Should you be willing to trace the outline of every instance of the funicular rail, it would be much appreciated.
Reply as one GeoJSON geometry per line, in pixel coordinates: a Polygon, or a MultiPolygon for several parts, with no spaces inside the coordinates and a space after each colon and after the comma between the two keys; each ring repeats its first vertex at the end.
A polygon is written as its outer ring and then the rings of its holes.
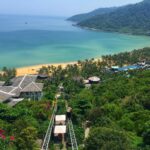
{"type": "Polygon", "coordinates": [[[48,150],[50,140],[51,136],[54,123],[55,115],[55,114],[57,110],[57,105],[55,105],[51,118],[51,120],[50,120],[48,128],[45,136],[43,144],[41,150],[48,150]]]}
{"type": "Polygon", "coordinates": [[[71,120],[72,119],[68,120],[69,132],[72,146],[72,150],[78,150],[78,147],[76,137],[74,131],[73,125],[71,120]]]}

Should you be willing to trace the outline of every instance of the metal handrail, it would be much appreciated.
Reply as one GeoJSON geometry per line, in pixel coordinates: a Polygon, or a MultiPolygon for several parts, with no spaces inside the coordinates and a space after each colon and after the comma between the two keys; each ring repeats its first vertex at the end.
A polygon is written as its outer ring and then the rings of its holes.
{"type": "Polygon", "coordinates": [[[48,128],[45,136],[43,144],[41,150],[48,150],[48,148],[51,136],[53,126],[55,117],[55,114],[57,110],[57,105],[55,105],[52,115],[48,128]]]}

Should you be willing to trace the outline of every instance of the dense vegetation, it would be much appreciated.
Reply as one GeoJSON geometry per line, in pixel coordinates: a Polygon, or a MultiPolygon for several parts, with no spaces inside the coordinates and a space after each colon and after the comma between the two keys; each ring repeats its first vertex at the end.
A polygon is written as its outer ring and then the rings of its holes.
{"type": "Polygon", "coordinates": [[[37,102],[33,101],[28,102],[30,101],[25,100],[17,105],[13,108],[8,107],[6,104],[0,104],[0,128],[4,130],[3,132],[5,133],[1,134],[0,132],[0,140],[1,150],[15,150],[15,149],[19,150],[23,149],[24,150],[32,150],[38,148],[40,148],[40,144],[42,144],[37,140],[39,139],[43,139],[43,134],[45,134],[45,132],[49,123],[48,118],[51,117],[51,110],[52,106],[50,102],[51,101],[41,101],[37,102]],[[14,136],[14,141],[10,140],[10,136],[14,136]]]}
{"type": "MultiPolygon", "coordinates": [[[[150,105],[149,101],[150,95],[150,71],[142,70],[122,72],[113,74],[106,71],[105,67],[113,64],[121,66],[125,64],[133,64],[145,60],[150,61],[150,48],[145,48],[140,50],[135,50],[131,52],[122,53],[111,56],[103,56],[103,62],[97,61],[93,59],[84,61],[79,61],[77,65],[69,65],[66,69],[50,67],[41,69],[41,73],[53,72],[50,79],[46,84],[49,90],[49,95],[54,96],[52,93],[56,90],[60,83],[62,83],[64,87],[64,91],[62,95],[62,99],[66,99],[71,107],[73,108],[73,122],[74,122],[76,137],[77,135],[78,144],[85,144],[85,149],[89,150],[93,149],[98,150],[100,149],[105,150],[110,149],[110,147],[115,150],[145,149],[149,149],[150,142],[149,140],[149,133],[150,125],[149,127],[150,113],[150,105]],[[101,84],[94,85],[89,89],[85,88],[82,83],[82,80],[95,75],[99,76],[102,80],[101,84]],[[89,137],[85,141],[84,137],[85,123],[88,120],[91,131],[89,137]]],[[[82,146],[79,147],[82,149],[82,146]]]]}
{"type": "Polygon", "coordinates": [[[136,4],[124,6],[116,9],[115,11],[109,13],[103,14],[98,15],[79,22],[78,23],[77,25],[84,27],[92,28],[100,30],[115,32],[128,33],[137,34],[141,34],[150,35],[150,12],[149,14],[150,6],[150,1],[148,0],[143,0],[145,1],[136,4]]]}
{"type": "Polygon", "coordinates": [[[64,104],[64,100],[68,102],[68,103],[73,109],[72,119],[74,124],[76,137],[79,145],[79,149],[90,150],[114,150],[146,150],[150,149],[150,94],[150,70],[144,70],[142,69],[138,70],[114,73],[107,71],[106,67],[110,66],[112,64],[118,65],[131,64],[139,61],[150,60],[150,48],[147,48],[139,50],[135,50],[132,52],[118,54],[111,56],[103,56],[103,61],[95,61],[94,59],[82,61],[78,61],[78,64],[73,65],[69,65],[63,70],[60,65],[58,68],[51,66],[47,68],[43,67],[40,71],[40,74],[46,74],[50,75],[48,79],[44,80],[44,95],[42,100],[38,102],[32,101],[22,101],[13,108],[9,108],[6,104],[0,104],[0,127],[5,131],[4,135],[7,136],[7,140],[0,138],[0,144],[7,147],[8,150],[18,150],[22,149],[27,150],[38,149],[41,143],[38,139],[43,139],[48,125],[48,119],[51,115],[53,101],[55,98],[55,94],[59,92],[59,86],[63,85],[64,89],[59,100],[59,109],[58,114],[65,113],[64,104]],[[101,83],[92,85],[91,88],[86,88],[83,83],[83,79],[86,79],[91,76],[97,76],[101,78],[101,83]],[[85,139],[84,131],[88,127],[90,128],[90,132],[88,138],[85,139]],[[16,140],[9,140],[9,136],[14,136],[16,140]]]}
{"type": "Polygon", "coordinates": [[[7,67],[3,67],[1,71],[0,69],[0,81],[4,81],[9,82],[10,80],[11,79],[16,76],[16,70],[14,69],[8,69],[7,67]]]}
{"type": "Polygon", "coordinates": [[[138,149],[139,148],[149,146],[150,142],[148,139],[150,126],[149,127],[150,115],[150,105],[149,101],[150,95],[150,71],[139,71],[135,72],[130,72],[130,77],[125,77],[125,74],[116,75],[111,81],[104,82],[103,84],[93,86],[91,90],[89,90],[93,96],[91,104],[92,108],[86,112],[87,118],[91,123],[92,128],[89,137],[86,142],[86,149],[97,149],[95,150],[102,149],[108,149],[111,147],[116,150],[138,149]]]}
{"type": "Polygon", "coordinates": [[[111,55],[102,56],[103,61],[107,64],[107,66],[117,65],[121,66],[126,65],[134,64],[138,62],[145,61],[149,61],[150,53],[150,48],[142,48],[144,49],[134,50],[131,52],[125,52],[117,54],[111,55]]]}

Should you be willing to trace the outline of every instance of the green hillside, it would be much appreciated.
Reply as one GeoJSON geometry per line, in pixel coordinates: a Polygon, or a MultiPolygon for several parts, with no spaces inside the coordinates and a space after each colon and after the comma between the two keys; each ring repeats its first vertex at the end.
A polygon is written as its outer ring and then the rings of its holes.
{"type": "Polygon", "coordinates": [[[108,8],[100,8],[88,13],[76,15],[71,17],[68,19],[69,21],[80,22],[86,20],[95,16],[107,13],[109,13],[117,9],[117,7],[112,7],[108,8]]]}
{"type": "Polygon", "coordinates": [[[137,34],[141,34],[150,35],[150,0],[143,0],[145,1],[135,4],[129,5],[122,7],[121,7],[114,11],[113,12],[104,14],[98,15],[89,19],[79,22],[77,25],[84,27],[92,28],[100,30],[115,32],[128,33],[137,34]]]}

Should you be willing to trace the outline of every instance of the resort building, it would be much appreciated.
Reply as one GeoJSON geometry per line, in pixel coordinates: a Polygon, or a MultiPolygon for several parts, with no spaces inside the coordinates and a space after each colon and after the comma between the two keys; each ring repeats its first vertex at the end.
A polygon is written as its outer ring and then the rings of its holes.
{"type": "Polygon", "coordinates": [[[100,82],[100,78],[96,76],[95,76],[88,78],[90,84],[100,83],[98,82],[100,82]]]}
{"type": "Polygon", "coordinates": [[[150,61],[144,61],[144,62],[137,64],[143,67],[145,69],[149,70],[150,68],[150,61]]]}
{"type": "Polygon", "coordinates": [[[124,71],[134,70],[143,69],[147,70],[145,69],[150,69],[150,62],[148,61],[143,62],[145,61],[141,62],[139,62],[135,64],[121,67],[117,66],[113,66],[109,69],[113,72],[124,72],[122,71],[126,72],[124,71]]]}
{"type": "Polygon", "coordinates": [[[25,98],[27,99],[36,100],[40,100],[42,96],[43,84],[41,83],[36,83],[37,76],[35,75],[26,75],[24,76],[16,77],[11,80],[11,85],[9,86],[5,86],[3,83],[3,86],[0,86],[0,102],[6,103],[10,103],[15,102],[12,104],[15,104],[25,98]]]}
{"type": "Polygon", "coordinates": [[[92,76],[92,77],[87,78],[89,79],[84,79],[83,81],[84,87],[85,85],[85,88],[89,89],[90,88],[92,84],[96,84],[100,83],[101,79],[100,78],[96,76],[92,76]]]}
{"type": "Polygon", "coordinates": [[[43,84],[42,83],[38,83],[32,82],[30,84],[23,89],[21,91],[21,95],[19,96],[26,98],[26,99],[39,100],[41,99],[42,95],[43,84]]]}
{"type": "Polygon", "coordinates": [[[124,71],[134,70],[143,69],[147,70],[150,69],[150,61],[141,61],[143,62],[139,62],[135,64],[124,66],[121,67],[117,66],[112,66],[110,69],[110,71],[115,72],[124,72],[122,71],[126,72],[124,71]]]}

